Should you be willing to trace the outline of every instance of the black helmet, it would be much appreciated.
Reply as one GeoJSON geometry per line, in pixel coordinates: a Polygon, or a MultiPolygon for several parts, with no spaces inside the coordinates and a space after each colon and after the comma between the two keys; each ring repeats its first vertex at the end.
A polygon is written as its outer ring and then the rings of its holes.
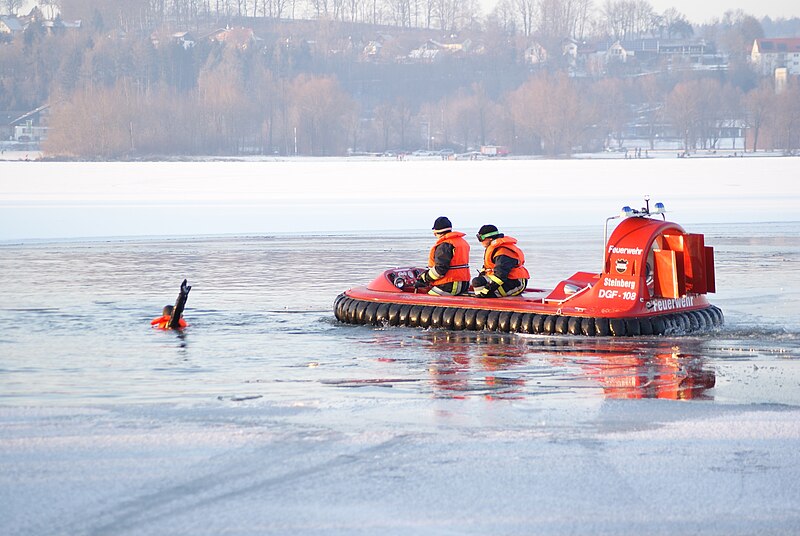
{"type": "Polygon", "coordinates": [[[499,232],[497,227],[490,224],[486,224],[481,227],[478,232],[476,236],[479,242],[484,240],[488,238],[500,238],[504,236],[504,234],[499,232]]]}
{"type": "Polygon", "coordinates": [[[452,225],[450,220],[447,217],[441,216],[435,219],[432,229],[437,233],[442,233],[452,231],[452,225]]]}

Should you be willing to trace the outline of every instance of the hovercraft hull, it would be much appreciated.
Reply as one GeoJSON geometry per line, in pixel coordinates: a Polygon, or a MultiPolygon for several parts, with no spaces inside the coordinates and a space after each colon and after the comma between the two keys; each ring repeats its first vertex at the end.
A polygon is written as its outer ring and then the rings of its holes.
{"type": "Polygon", "coordinates": [[[416,299],[401,299],[406,297],[369,296],[355,288],[339,295],[334,302],[334,314],[339,321],[351,324],[399,326],[479,331],[484,330],[514,333],[601,336],[673,335],[704,332],[723,325],[724,319],[721,309],[709,304],[690,310],[681,310],[669,313],[626,317],[583,316],[526,302],[524,298],[479,299],[459,296],[445,298],[418,294],[416,299]]]}
{"type": "Polygon", "coordinates": [[[707,301],[706,293],[715,292],[713,248],[705,245],[703,235],[687,233],[676,223],[643,217],[626,217],[617,227],[605,246],[602,273],[578,272],[563,280],[551,290],[528,289],[521,296],[498,298],[478,298],[473,295],[445,296],[428,294],[428,289],[416,289],[414,282],[424,269],[415,267],[397,268],[385,271],[365,287],[350,288],[334,300],[334,314],[339,321],[352,324],[400,326],[462,330],[486,330],[517,333],[604,336],[672,335],[704,332],[722,326],[725,320],[720,309],[707,301]]]}

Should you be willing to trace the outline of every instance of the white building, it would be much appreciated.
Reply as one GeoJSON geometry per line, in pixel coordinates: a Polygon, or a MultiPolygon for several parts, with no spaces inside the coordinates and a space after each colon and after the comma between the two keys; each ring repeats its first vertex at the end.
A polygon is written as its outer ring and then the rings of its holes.
{"type": "Polygon", "coordinates": [[[800,38],[780,38],[768,39],[755,39],[751,53],[750,60],[759,73],[764,76],[773,76],[777,68],[786,68],[789,75],[800,75],[800,38]]]}

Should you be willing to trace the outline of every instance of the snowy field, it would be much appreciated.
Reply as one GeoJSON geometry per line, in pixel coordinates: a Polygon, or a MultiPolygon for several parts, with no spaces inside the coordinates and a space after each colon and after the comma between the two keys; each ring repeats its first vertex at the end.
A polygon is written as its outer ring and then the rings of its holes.
{"type": "Polygon", "coordinates": [[[625,204],[641,208],[645,194],[665,204],[671,217],[683,223],[714,222],[791,221],[798,219],[796,199],[800,196],[800,185],[795,178],[800,170],[800,157],[778,158],[737,158],[617,160],[388,161],[336,159],[307,159],[271,162],[89,163],[0,162],[0,240],[125,236],[146,236],[425,229],[436,214],[447,214],[458,228],[475,229],[489,220],[506,227],[599,224],[625,204]]]}

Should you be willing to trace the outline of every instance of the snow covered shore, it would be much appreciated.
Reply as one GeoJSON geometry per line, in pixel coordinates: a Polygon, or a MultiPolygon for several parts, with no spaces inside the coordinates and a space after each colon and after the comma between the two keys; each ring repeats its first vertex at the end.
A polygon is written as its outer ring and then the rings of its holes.
{"type": "Polygon", "coordinates": [[[490,219],[509,227],[600,224],[622,205],[640,206],[645,195],[665,203],[670,216],[684,223],[713,222],[794,221],[800,189],[795,179],[800,157],[779,158],[737,158],[618,160],[517,160],[462,162],[436,161],[350,161],[346,159],[263,162],[54,163],[42,162],[0,162],[0,240],[84,237],[270,233],[418,229],[426,226],[431,214],[447,213],[460,227],[476,228],[490,219]]]}

